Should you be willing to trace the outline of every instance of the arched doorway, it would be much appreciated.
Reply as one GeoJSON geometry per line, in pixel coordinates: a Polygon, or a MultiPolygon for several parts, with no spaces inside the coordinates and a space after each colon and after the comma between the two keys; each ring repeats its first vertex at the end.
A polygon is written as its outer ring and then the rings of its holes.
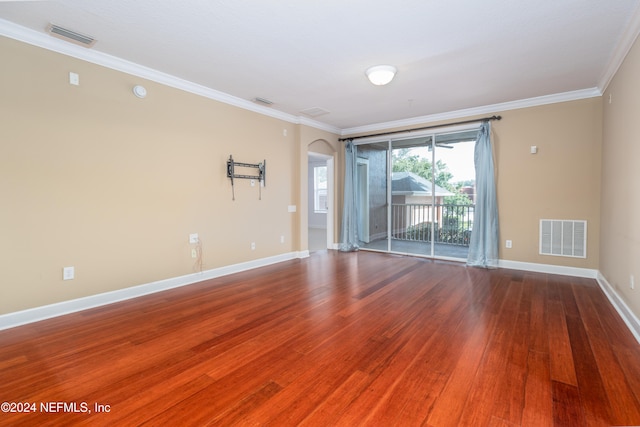
{"type": "Polygon", "coordinates": [[[333,151],[328,143],[320,140],[310,144],[308,154],[308,244],[309,252],[329,249],[333,249],[335,245],[334,238],[334,156],[328,153],[333,151]]]}

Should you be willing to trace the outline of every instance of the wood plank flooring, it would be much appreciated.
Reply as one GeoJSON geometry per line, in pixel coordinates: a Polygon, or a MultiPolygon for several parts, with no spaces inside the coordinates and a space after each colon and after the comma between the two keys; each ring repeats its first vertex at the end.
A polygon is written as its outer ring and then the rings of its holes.
{"type": "Polygon", "coordinates": [[[0,402],[15,402],[11,409],[32,411],[28,413],[0,413],[0,425],[138,425],[161,426],[187,425],[360,426],[595,426],[640,424],[640,347],[593,280],[501,269],[485,270],[444,262],[369,252],[343,253],[322,251],[302,260],[295,260],[0,332],[0,402]]]}

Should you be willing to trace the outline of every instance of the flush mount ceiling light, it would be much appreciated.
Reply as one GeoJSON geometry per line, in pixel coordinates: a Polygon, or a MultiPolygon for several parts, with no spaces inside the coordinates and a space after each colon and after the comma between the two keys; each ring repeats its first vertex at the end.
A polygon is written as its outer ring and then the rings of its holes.
{"type": "Polygon", "coordinates": [[[375,85],[385,85],[389,83],[394,77],[397,71],[396,67],[389,65],[380,65],[376,66],[372,66],[366,70],[366,74],[369,80],[375,85]]]}

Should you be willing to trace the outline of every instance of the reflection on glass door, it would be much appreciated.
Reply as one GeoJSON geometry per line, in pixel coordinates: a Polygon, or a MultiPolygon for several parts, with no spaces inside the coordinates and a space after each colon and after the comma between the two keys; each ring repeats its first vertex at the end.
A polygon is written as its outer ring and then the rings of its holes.
{"type": "Polygon", "coordinates": [[[466,259],[473,220],[475,191],[474,148],[477,130],[463,132],[434,134],[358,146],[359,208],[367,212],[359,214],[361,248],[441,258],[466,259]]]}
{"type": "Polygon", "coordinates": [[[370,230],[369,191],[369,163],[368,159],[361,158],[357,158],[357,178],[358,204],[357,208],[358,216],[358,235],[361,242],[366,243],[370,243],[370,230]]]}
{"type": "Polygon", "coordinates": [[[358,203],[358,233],[361,247],[376,250],[388,251],[387,179],[388,175],[388,141],[382,143],[361,145],[357,147],[357,161],[358,193],[357,197],[358,203]]]}

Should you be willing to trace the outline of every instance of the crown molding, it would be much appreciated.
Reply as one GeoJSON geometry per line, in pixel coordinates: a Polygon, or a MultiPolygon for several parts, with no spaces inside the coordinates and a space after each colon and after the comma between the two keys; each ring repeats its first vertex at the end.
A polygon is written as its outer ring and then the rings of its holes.
{"type": "Polygon", "coordinates": [[[62,41],[45,34],[15,24],[0,18],[0,35],[94,64],[129,74],[210,99],[267,116],[295,124],[302,124],[338,134],[341,130],[332,126],[302,117],[282,112],[269,107],[259,105],[251,101],[236,97],[177,77],[151,68],[104,53],[62,41]]]}
{"type": "Polygon", "coordinates": [[[297,123],[303,125],[312,127],[317,129],[322,130],[339,135],[342,133],[342,129],[328,124],[300,116],[297,123]]]}
{"type": "Polygon", "coordinates": [[[640,33],[640,3],[638,3],[634,12],[631,16],[629,23],[622,34],[618,42],[614,51],[611,56],[606,68],[598,83],[598,87],[602,93],[604,93],[626,57],[640,33]]]}
{"type": "Polygon", "coordinates": [[[469,116],[492,114],[505,111],[538,106],[601,96],[602,92],[597,88],[589,88],[580,90],[549,95],[477,107],[430,115],[423,116],[400,120],[343,129],[341,136],[379,131],[410,126],[423,125],[440,121],[450,120],[471,117],[469,116]]]}
{"type": "MultiPolygon", "coordinates": [[[[51,37],[45,33],[26,28],[0,18],[0,35],[94,64],[139,77],[223,103],[291,123],[312,127],[342,136],[424,124],[504,111],[601,96],[605,84],[592,88],[513,101],[406,119],[343,129],[301,116],[289,114],[188,81],[111,55],[79,46],[51,37]]],[[[635,13],[620,45],[603,80],[607,84],[619,66],[640,31],[640,5],[635,13]]]]}

